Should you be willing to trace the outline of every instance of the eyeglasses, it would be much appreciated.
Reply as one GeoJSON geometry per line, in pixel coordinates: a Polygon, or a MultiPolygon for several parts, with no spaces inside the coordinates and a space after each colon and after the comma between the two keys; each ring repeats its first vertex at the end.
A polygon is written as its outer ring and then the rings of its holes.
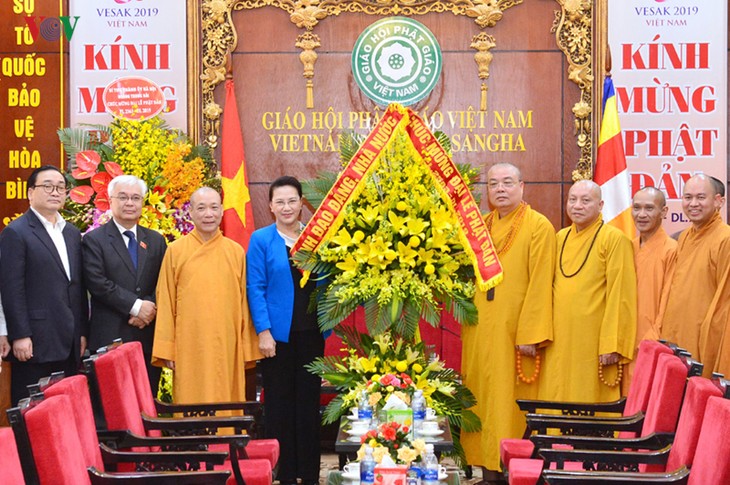
{"type": "Polygon", "coordinates": [[[514,180],[510,179],[497,182],[499,181],[492,181],[488,182],[488,188],[492,190],[496,190],[499,186],[501,186],[506,189],[510,189],[516,186],[518,182],[514,180]]]}
{"type": "Polygon", "coordinates": [[[61,195],[65,195],[69,190],[69,186],[65,185],[42,184],[44,185],[34,185],[33,188],[42,188],[45,193],[49,195],[56,191],[61,195]]]}
{"type": "Polygon", "coordinates": [[[115,198],[121,202],[123,204],[124,204],[131,200],[133,203],[137,204],[142,202],[144,198],[142,196],[136,195],[129,197],[131,196],[125,195],[120,195],[118,196],[113,196],[110,198],[115,198]]]}
{"type": "Polygon", "coordinates": [[[295,206],[301,201],[301,198],[295,198],[297,199],[291,198],[293,199],[285,200],[276,200],[272,201],[272,204],[277,208],[282,209],[286,206],[294,207],[295,206]]]}

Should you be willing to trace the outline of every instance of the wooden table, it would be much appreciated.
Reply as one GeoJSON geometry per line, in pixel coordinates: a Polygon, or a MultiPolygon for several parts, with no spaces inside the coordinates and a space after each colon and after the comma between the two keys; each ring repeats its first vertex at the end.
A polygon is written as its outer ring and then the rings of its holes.
{"type": "MultiPolygon", "coordinates": [[[[341,470],[347,462],[356,460],[356,452],[360,449],[361,443],[359,437],[352,437],[346,431],[350,429],[351,423],[347,416],[343,416],[340,421],[339,429],[335,443],[335,450],[338,454],[339,460],[339,466],[341,470]]],[[[427,443],[432,443],[434,446],[434,451],[439,455],[443,452],[452,451],[454,446],[452,437],[448,421],[445,417],[441,416],[436,418],[439,428],[445,432],[437,437],[421,436],[417,435],[416,438],[421,438],[427,443]]]]}

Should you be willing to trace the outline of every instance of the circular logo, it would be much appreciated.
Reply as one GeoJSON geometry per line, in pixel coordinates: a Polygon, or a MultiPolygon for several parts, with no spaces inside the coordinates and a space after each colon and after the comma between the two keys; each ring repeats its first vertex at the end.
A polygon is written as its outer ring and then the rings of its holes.
{"type": "Polygon", "coordinates": [[[361,90],[376,103],[384,105],[397,102],[405,106],[411,105],[424,98],[435,86],[440,76],[442,64],[441,49],[434,35],[422,24],[412,19],[404,17],[393,17],[380,20],[372,24],[360,34],[353,49],[352,58],[352,68],[355,79],[361,90]]]}

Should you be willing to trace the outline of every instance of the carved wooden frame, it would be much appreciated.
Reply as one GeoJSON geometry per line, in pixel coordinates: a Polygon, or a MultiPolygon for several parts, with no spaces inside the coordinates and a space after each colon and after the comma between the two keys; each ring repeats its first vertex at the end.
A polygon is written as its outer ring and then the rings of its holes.
{"type": "MultiPolygon", "coordinates": [[[[482,29],[494,26],[502,17],[505,10],[523,2],[523,0],[461,0],[451,1],[429,0],[204,0],[200,2],[188,0],[189,64],[189,132],[194,139],[203,141],[212,147],[218,146],[222,108],[215,102],[214,93],[216,86],[226,79],[229,54],[236,48],[238,37],[232,18],[233,11],[272,7],[289,12],[291,22],[304,31],[297,41],[297,47],[301,48],[308,93],[311,96],[313,70],[319,38],[313,31],[320,20],[346,12],[354,12],[372,15],[394,15],[417,16],[432,12],[469,16],[482,29]]],[[[556,44],[564,53],[568,62],[568,79],[580,87],[580,97],[573,107],[576,142],[581,154],[572,173],[573,180],[591,178],[595,138],[592,126],[598,126],[599,110],[594,109],[601,96],[593,97],[594,90],[600,94],[599,83],[594,74],[594,58],[603,61],[603,52],[594,53],[594,37],[604,41],[606,0],[587,0],[555,0],[560,9],[556,10],[552,30],[556,37],[556,44]],[[602,21],[594,22],[595,12],[602,21]]],[[[479,76],[482,80],[482,108],[486,106],[486,87],[484,82],[488,76],[488,62],[485,58],[479,65],[479,76]]],[[[478,50],[474,58],[485,53],[484,43],[485,33],[481,32],[474,38],[471,48],[478,50]]]]}

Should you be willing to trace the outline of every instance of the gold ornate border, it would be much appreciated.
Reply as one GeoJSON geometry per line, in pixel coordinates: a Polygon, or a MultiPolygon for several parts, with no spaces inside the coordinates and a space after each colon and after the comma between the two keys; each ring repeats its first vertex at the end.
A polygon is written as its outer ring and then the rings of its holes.
{"type": "MultiPolygon", "coordinates": [[[[493,26],[501,19],[505,9],[521,4],[524,0],[461,0],[451,1],[429,0],[203,0],[197,7],[195,0],[189,0],[189,32],[193,32],[200,49],[189,49],[193,53],[202,52],[202,56],[194,61],[190,79],[202,81],[189,93],[196,106],[189,111],[195,115],[189,130],[212,147],[216,147],[219,140],[221,108],[215,101],[214,90],[226,77],[229,54],[236,48],[238,40],[232,17],[233,11],[272,7],[288,12],[291,21],[317,44],[319,38],[312,32],[321,19],[347,12],[362,13],[381,16],[394,15],[415,16],[433,12],[469,16],[482,29],[493,26]]],[[[593,72],[593,0],[555,0],[561,8],[555,14],[552,30],[555,34],[558,47],[563,51],[568,61],[568,78],[581,89],[580,97],[573,107],[576,142],[581,152],[572,179],[592,178],[593,136],[591,128],[596,121],[593,106],[594,77],[593,72]]],[[[311,75],[308,79],[308,90],[311,85],[311,75]]]]}

